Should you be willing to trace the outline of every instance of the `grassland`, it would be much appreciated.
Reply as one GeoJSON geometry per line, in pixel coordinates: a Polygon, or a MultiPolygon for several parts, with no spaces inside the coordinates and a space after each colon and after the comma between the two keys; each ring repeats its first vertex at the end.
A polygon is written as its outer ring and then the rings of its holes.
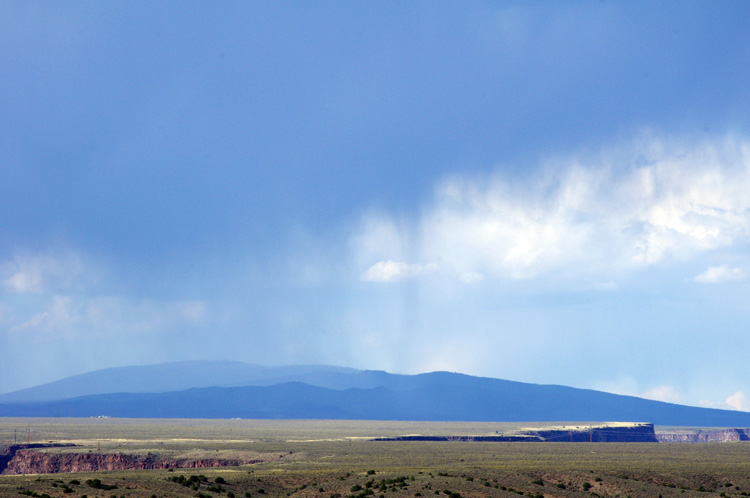
{"type": "Polygon", "coordinates": [[[530,424],[376,422],[356,421],[170,420],[70,419],[0,419],[0,442],[69,443],[79,445],[73,448],[51,448],[43,451],[138,454],[145,452],[168,456],[191,455],[195,457],[260,456],[259,463],[227,468],[92,472],[42,475],[0,476],[0,498],[30,496],[34,498],[173,498],[182,497],[211,498],[321,498],[489,497],[508,498],[526,496],[539,498],[606,497],[750,497],[750,443],[672,444],[636,443],[514,443],[462,442],[373,442],[372,437],[393,437],[409,434],[432,435],[485,435],[523,429],[530,424]]]}

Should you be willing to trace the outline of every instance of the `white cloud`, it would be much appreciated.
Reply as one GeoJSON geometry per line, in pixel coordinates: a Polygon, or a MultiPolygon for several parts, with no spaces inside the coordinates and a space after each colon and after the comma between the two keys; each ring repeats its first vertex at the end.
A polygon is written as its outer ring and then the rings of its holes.
{"type": "Polygon", "coordinates": [[[550,160],[543,172],[530,180],[513,180],[500,175],[489,178],[458,176],[444,180],[437,188],[434,202],[424,207],[420,218],[410,226],[381,217],[375,225],[368,218],[356,240],[370,242],[356,244],[357,261],[371,266],[373,260],[382,262],[366,271],[387,280],[387,275],[414,275],[413,266],[393,262],[408,259],[419,262],[439,261],[439,271],[459,279],[468,274],[499,278],[524,279],[550,275],[613,283],[620,273],[665,263],[688,261],[715,249],[726,249],[748,241],[750,230],[750,142],[731,137],[702,143],[647,139],[611,148],[595,156],[550,160]]]}
{"type": "Polygon", "coordinates": [[[459,279],[466,284],[470,284],[474,283],[479,282],[485,279],[485,277],[482,273],[474,271],[466,271],[459,276],[459,279]]]}
{"type": "Polygon", "coordinates": [[[620,286],[615,282],[610,281],[608,282],[594,282],[588,285],[587,288],[589,290],[601,292],[614,292],[618,290],[620,286]]]}
{"type": "Polygon", "coordinates": [[[711,401],[709,400],[700,400],[698,403],[699,406],[709,408],[725,408],[726,404],[724,403],[711,401]]]}
{"type": "Polygon", "coordinates": [[[97,280],[99,276],[99,271],[91,261],[85,261],[81,255],[73,251],[67,250],[54,253],[17,253],[13,259],[0,264],[0,273],[4,280],[4,286],[7,291],[17,294],[24,294],[33,293],[40,294],[68,289],[80,285],[89,285],[97,280]]]}
{"type": "Polygon", "coordinates": [[[719,266],[714,266],[710,267],[705,271],[695,277],[694,276],[694,281],[700,283],[720,283],[732,281],[741,281],[746,279],[746,274],[741,268],[730,268],[724,264],[719,266]]]}
{"type": "Polygon", "coordinates": [[[399,260],[404,260],[409,249],[408,245],[409,241],[410,231],[407,227],[398,225],[396,221],[387,216],[370,213],[364,217],[361,223],[361,228],[354,242],[358,253],[372,260],[394,259],[399,260]]]}
{"type": "Polygon", "coordinates": [[[125,336],[134,334],[168,332],[180,327],[188,327],[202,323],[206,314],[206,304],[200,301],[134,299],[126,297],[103,295],[99,286],[102,276],[106,274],[103,267],[84,254],[68,250],[54,252],[29,252],[19,253],[11,260],[0,263],[0,277],[7,295],[7,302],[0,308],[2,321],[0,332],[13,332],[40,339],[54,338],[72,340],[84,337],[112,337],[119,334],[125,336]]]}
{"type": "Polygon", "coordinates": [[[206,305],[198,301],[156,301],[144,299],[137,301],[115,297],[76,297],[56,295],[52,297],[46,305],[21,324],[11,327],[15,331],[40,337],[53,337],[67,339],[77,339],[82,337],[122,335],[168,332],[183,326],[193,326],[201,323],[205,319],[206,305]]]}
{"type": "Polygon", "coordinates": [[[746,411],[750,411],[750,402],[742,391],[739,391],[734,394],[726,398],[725,402],[727,406],[735,410],[746,411]]]}
{"type": "Polygon", "coordinates": [[[33,315],[23,323],[14,327],[14,330],[29,333],[44,331],[52,331],[66,338],[73,338],[77,336],[77,331],[79,328],[82,316],[80,307],[80,303],[76,303],[72,298],[65,296],[54,296],[43,311],[39,311],[33,315]]]}
{"type": "Polygon", "coordinates": [[[435,264],[412,264],[389,260],[387,261],[381,261],[371,266],[360,278],[365,281],[386,283],[389,282],[394,282],[405,279],[415,277],[419,275],[433,271],[437,268],[435,264]]]}
{"type": "Polygon", "coordinates": [[[633,376],[622,374],[615,378],[596,380],[591,387],[596,390],[617,394],[633,396],[639,396],[638,382],[633,376]]]}
{"type": "Polygon", "coordinates": [[[660,385],[647,390],[639,396],[648,399],[672,403],[678,403],[681,401],[681,397],[678,391],[673,386],[667,385],[660,385]]]}
{"type": "Polygon", "coordinates": [[[666,384],[652,387],[645,390],[641,387],[635,377],[628,375],[621,375],[616,378],[598,382],[594,385],[594,389],[621,395],[633,396],[648,399],[672,403],[679,403],[683,400],[679,391],[674,386],[666,384]]]}
{"type": "Polygon", "coordinates": [[[730,409],[742,411],[750,411],[750,401],[744,393],[743,391],[738,391],[727,397],[723,402],[719,401],[703,400],[699,401],[700,406],[711,408],[726,409],[730,409]]]}

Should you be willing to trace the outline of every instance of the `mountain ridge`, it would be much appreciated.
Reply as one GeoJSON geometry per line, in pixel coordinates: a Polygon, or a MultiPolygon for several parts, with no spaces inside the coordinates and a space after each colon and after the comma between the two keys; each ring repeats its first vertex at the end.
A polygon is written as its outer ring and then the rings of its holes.
{"type": "Polygon", "coordinates": [[[266,366],[235,361],[188,360],[184,361],[138,366],[112,367],[79,374],[36,386],[6,393],[0,394],[0,402],[24,402],[45,401],[70,398],[94,394],[104,394],[116,392],[164,392],[184,390],[194,387],[228,387],[248,385],[270,385],[292,381],[298,378],[312,378],[320,376],[362,372],[352,368],[321,365],[266,366]]]}
{"type": "Polygon", "coordinates": [[[310,365],[278,367],[265,367],[234,362],[180,362],[146,367],[127,367],[121,369],[93,372],[30,389],[0,396],[0,416],[45,417],[85,417],[106,416],[132,418],[221,418],[418,420],[433,421],[554,421],[569,420],[650,422],[658,425],[716,427],[750,427],[750,413],[688,406],[559,385],[532,384],[449,372],[432,372],[414,375],[391,374],[381,371],[310,365]],[[162,382],[144,382],[140,392],[117,392],[122,383],[109,384],[107,392],[51,398],[42,397],[53,387],[65,386],[64,392],[92,390],[92,386],[76,385],[100,377],[94,388],[103,390],[107,380],[117,379],[133,372],[137,373],[129,385],[138,387],[136,380],[171,370],[170,379],[177,379],[180,371],[185,372],[178,383],[162,382]],[[209,372],[198,385],[183,389],[159,391],[154,389],[189,383],[206,366],[209,372]],[[216,382],[234,385],[204,386],[216,382]],[[235,385],[253,381],[255,385],[235,385]]]}

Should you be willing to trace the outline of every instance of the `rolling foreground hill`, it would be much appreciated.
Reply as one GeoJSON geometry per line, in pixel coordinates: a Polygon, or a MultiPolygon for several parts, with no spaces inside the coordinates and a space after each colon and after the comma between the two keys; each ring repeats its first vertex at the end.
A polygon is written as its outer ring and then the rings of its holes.
{"type": "Polygon", "coordinates": [[[156,366],[109,369],[73,377],[39,387],[0,396],[0,417],[86,417],[99,416],[145,418],[230,418],[472,421],[638,421],[671,426],[750,427],[750,413],[744,412],[691,407],[565,386],[531,384],[445,372],[405,375],[321,366],[269,367],[230,362],[183,362],[156,366]]]}

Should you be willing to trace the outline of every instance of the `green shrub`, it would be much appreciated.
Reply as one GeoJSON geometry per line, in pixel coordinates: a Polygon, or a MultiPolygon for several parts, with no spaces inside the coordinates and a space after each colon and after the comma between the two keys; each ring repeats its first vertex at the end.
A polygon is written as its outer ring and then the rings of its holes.
{"type": "Polygon", "coordinates": [[[117,489],[117,485],[111,485],[103,484],[100,479],[96,478],[86,480],[86,484],[90,487],[96,489],[106,490],[110,490],[117,489]]]}

